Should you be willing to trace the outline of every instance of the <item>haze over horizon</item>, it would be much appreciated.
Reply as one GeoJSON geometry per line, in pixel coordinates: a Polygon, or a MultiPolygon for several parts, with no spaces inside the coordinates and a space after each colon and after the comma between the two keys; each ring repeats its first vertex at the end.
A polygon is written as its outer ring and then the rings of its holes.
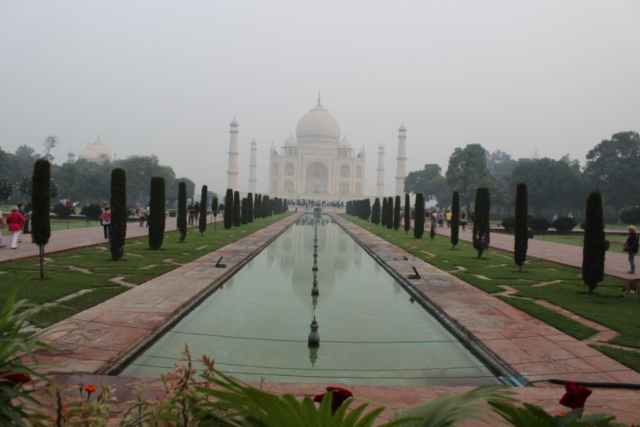
{"type": "Polygon", "coordinates": [[[123,2],[67,1],[61,2],[0,0],[0,148],[11,153],[24,143],[40,152],[45,137],[56,134],[60,145],[51,152],[58,164],[65,162],[69,151],[79,152],[99,136],[120,160],[132,155],[158,155],[162,164],[172,166],[177,177],[188,177],[197,183],[222,194],[226,187],[230,120],[235,116],[239,123],[239,191],[247,191],[250,141],[258,141],[258,192],[267,192],[268,165],[266,156],[272,141],[279,149],[305,113],[316,105],[319,90],[322,94],[322,105],[334,115],[356,151],[364,145],[367,154],[365,194],[375,195],[377,148],[382,141],[386,148],[386,193],[393,194],[398,128],[403,121],[407,128],[408,173],[437,162],[445,172],[453,149],[477,142],[491,152],[501,149],[516,159],[532,156],[536,148],[540,156],[558,159],[567,153],[584,165],[587,151],[620,131],[640,131],[640,2],[585,0],[515,2],[503,0],[445,2],[324,1],[311,3],[294,1],[186,2],[149,1],[123,2]]]}

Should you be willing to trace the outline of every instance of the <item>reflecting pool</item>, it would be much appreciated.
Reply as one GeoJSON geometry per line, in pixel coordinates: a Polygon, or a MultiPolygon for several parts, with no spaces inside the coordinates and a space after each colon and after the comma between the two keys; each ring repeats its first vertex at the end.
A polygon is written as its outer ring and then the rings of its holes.
{"type": "Polygon", "coordinates": [[[186,342],[194,358],[206,354],[215,359],[215,368],[246,381],[274,381],[340,383],[372,385],[406,385],[421,386],[498,384],[498,380],[484,365],[417,303],[413,304],[409,296],[361,247],[327,216],[316,219],[311,215],[305,215],[227,282],[150,347],[120,374],[124,376],[155,377],[170,370],[180,360],[186,342]],[[314,230],[317,221],[318,297],[311,297],[313,277],[314,230]],[[307,340],[314,315],[319,325],[320,347],[310,350],[307,340]]]}

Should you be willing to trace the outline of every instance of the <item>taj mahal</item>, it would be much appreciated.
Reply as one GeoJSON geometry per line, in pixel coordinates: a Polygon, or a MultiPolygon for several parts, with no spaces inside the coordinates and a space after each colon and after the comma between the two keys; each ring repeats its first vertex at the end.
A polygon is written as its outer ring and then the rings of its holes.
{"type": "MultiPolygon", "coordinates": [[[[364,146],[356,151],[346,137],[341,138],[342,133],[339,121],[323,106],[319,95],[317,105],[299,120],[296,127],[296,135],[288,137],[279,149],[271,144],[268,158],[269,166],[268,195],[288,199],[340,200],[344,201],[369,197],[364,194],[366,154],[364,146]]],[[[229,162],[227,188],[238,189],[238,141],[239,125],[235,118],[230,124],[229,162]]],[[[406,176],[406,129],[403,123],[399,128],[397,164],[394,195],[404,195],[404,180],[406,176]]],[[[254,138],[251,144],[248,192],[257,193],[257,143],[254,138]]],[[[378,146],[378,162],[376,188],[376,197],[385,197],[384,171],[384,144],[378,146]]]]}

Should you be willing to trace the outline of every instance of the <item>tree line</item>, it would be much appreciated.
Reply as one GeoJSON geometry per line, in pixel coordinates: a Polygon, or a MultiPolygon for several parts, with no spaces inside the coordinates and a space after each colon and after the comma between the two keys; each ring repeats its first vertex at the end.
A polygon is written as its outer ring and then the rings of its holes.
{"type": "Polygon", "coordinates": [[[490,153],[479,144],[470,144],[463,148],[456,148],[450,157],[447,169],[443,176],[441,167],[436,164],[426,164],[422,170],[410,172],[405,180],[405,188],[407,192],[423,194],[426,202],[434,200],[439,207],[450,207],[454,188],[458,191],[462,205],[469,213],[478,187],[485,187],[489,189],[494,214],[513,213],[512,198],[518,183],[525,183],[528,188],[529,211],[534,214],[550,216],[554,213],[564,216],[573,213],[584,216],[585,210],[584,200],[593,187],[601,190],[606,217],[617,219],[619,213],[625,206],[640,206],[640,136],[637,132],[618,132],[608,140],[604,140],[587,153],[585,166],[581,167],[580,162],[565,155],[559,160],[547,158],[514,160],[509,154],[499,150],[490,153]]]}

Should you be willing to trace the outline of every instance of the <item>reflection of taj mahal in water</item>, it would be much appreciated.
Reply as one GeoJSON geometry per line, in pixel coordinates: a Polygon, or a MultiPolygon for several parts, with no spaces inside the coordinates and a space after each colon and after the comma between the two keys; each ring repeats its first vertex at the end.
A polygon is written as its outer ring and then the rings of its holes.
{"type": "MultiPolygon", "coordinates": [[[[268,195],[290,199],[349,200],[365,197],[365,153],[364,146],[356,152],[346,137],[341,140],[341,129],[337,120],[322,106],[318,96],[318,104],[299,120],[296,129],[296,137],[290,136],[279,151],[272,145],[269,151],[269,166],[268,195]]],[[[231,122],[228,179],[227,188],[238,189],[238,123],[235,119],[231,122]]],[[[406,172],[406,128],[402,124],[399,129],[396,180],[394,195],[403,195],[406,172]]],[[[251,144],[249,183],[248,192],[257,193],[257,144],[254,139],[251,144]]],[[[384,147],[381,143],[378,149],[377,188],[376,197],[382,197],[386,195],[384,191],[384,147]]]]}

